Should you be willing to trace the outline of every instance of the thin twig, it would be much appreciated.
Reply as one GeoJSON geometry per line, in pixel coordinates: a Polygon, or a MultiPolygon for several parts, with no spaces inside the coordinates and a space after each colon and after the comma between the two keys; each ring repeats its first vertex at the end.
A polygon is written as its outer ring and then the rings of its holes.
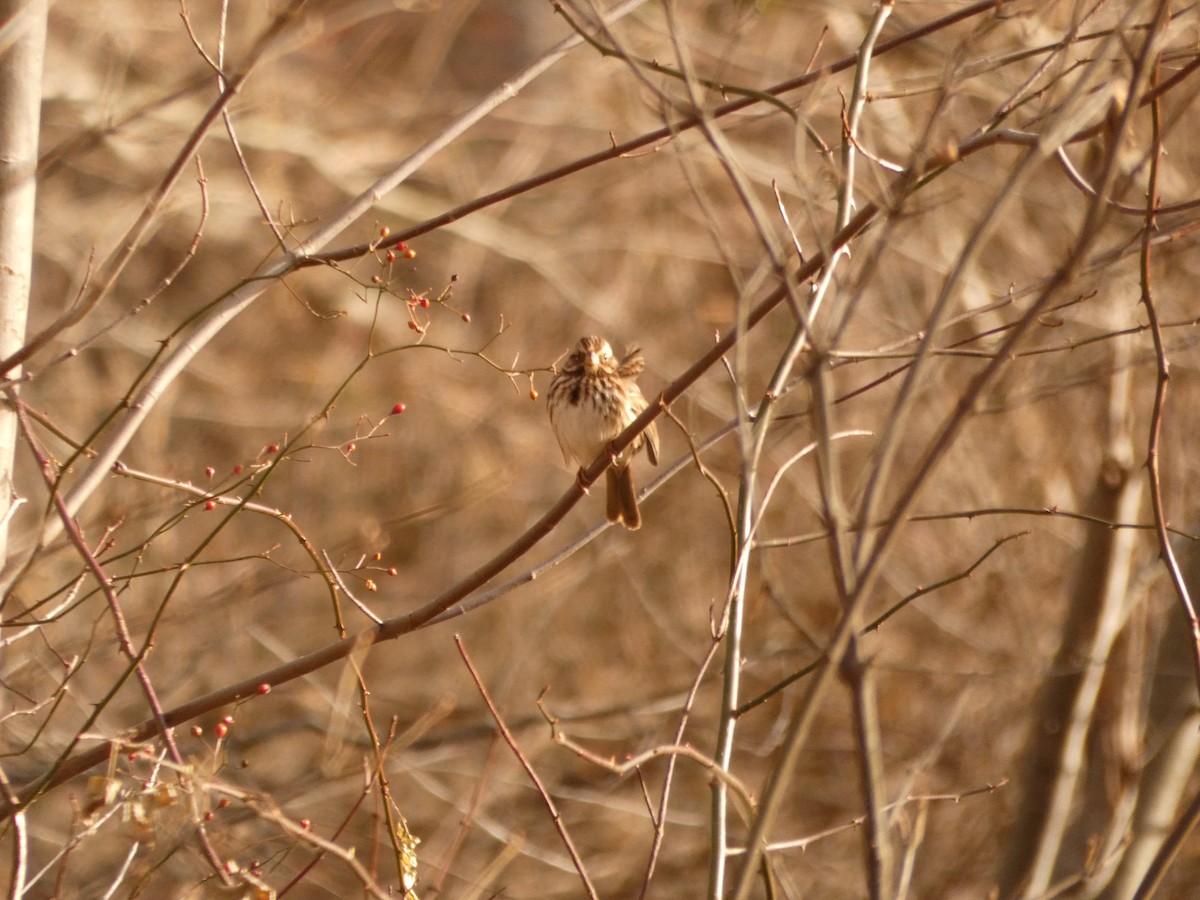
{"type": "MultiPolygon", "coordinates": [[[[883,808],[886,813],[896,810],[914,802],[922,803],[941,802],[957,804],[970,797],[993,793],[1010,783],[1006,777],[997,782],[956,794],[909,795],[900,800],[889,803],[883,808]]],[[[867,817],[865,814],[848,822],[805,837],[773,842],[766,848],[771,853],[792,849],[806,850],[812,843],[849,830],[856,830],[866,823],[867,817]]],[[[745,848],[734,848],[730,853],[745,854],[745,848]]]]}
{"type": "MultiPolygon", "coordinates": [[[[969,521],[981,517],[1000,516],[1043,517],[1062,518],[1111,529],[1155,530],[1158,526],[1153,522],[1140,523],[1116,521],[1099,516],[1081,513],[1054,506],[1041,508],[1013,507],[990,507],[934,513],[909,515],[908,521],[914,523],[965,519],[969,521]]],[[[807,534],[782,538],[760,539],[757,545],[765,549],[788,547],[825,540],[828,531],[816,531],[807,534]]],[[[1200,542],[1200,535],[1173,527],[1168,527],[1169,534],[1194,542],[1200,542]]],[[[886,521],[880,520],[869,527],[876,528],[886,525],[886,521]]],[[[851,526],[859,530],[862,526],[860,522],[851,526]]]]}
{"type": "Polygon", "coordinates": [[[968,578],[994,553],[1007,543],[1030,534],[1030,531],[1026,530],[999,538],[980,556],[965,569],[930,585],[917,589],[887,609],[884,613],[863,627],[862,633],[866,634],[876,630],[886,621],[905,607],[921,597],[939,590],[949,585],[968,578]]]}
{"type": "MultiPolygon", "coordinates": [[[[1168,519],[1161,487],[1160,468],[1160,435],[1165,413],[1170,371],[1157,310],[1151,287],[1151,247],[1150,236],[1154,230],[1159,170],[1163,148],[1160,131],[1160,107],[1157,97],[1151,102],[1153,148],[1150,157],[1150,168],[1147,195],[1146,227],[1143,232],[1140,272],[1141,280],[1141,303],[1146,310],[1154,347],[1157,379],[1147,446],[1147,467],[1155,526],[1160,553],[1181,606],[1190,624],[1193,640],[1196,686],[1200,692],[1200,620],[1185,579],[1176,558],[1169,538],[1168,519]]],[[[1118,149],[1114,146],[1109,152],[1116,154],[1118,149]]]]}
{"type": "MultiPolygon", "coordinates": [[[[648,894],[665,835],[669,800],[678,758],[676,754],[669,754],[661,790],[657,812],[651,811],[651,815],[654,826],[654,834],[638,900],[643,900],[648,894]]],[[[704,678],[719,648],[719,642],[714,640],[710,644],[708,651],[698,667],[684,702],[675,731],[673,743],[681,746],[689,722],[692,710],[704,678]]]]}
{"type": "Polygon", "coordinates": [[[544,786],[532,765],[522,751],[497,710],[469,656],[460,635],[456,634],[454,637],[457,648],[483,700],[494,720],[500,733],[526,772],[546,807],[582,882],[587,895],[596,900],[598,896],[555,803],[544,786]]]}
{"type": "Polygon", "coordinates": [[[552,737],[555,742],[569,749],[581,758],[620,777],[626,777],[632,772],[639,772],[648,762],[665,757],[677,757],[693,761],[715,778],[724,781],[737,795],[745,812],[753,808],[753,796],[749,788],[734,775],[726,771],[713,759],[687,744],[657,745],[618,761],[614,756],[604,756],[589,750],[565,734],[559,726],[559,720],[544,705],[544,695],[538,699],[538,705],[552,730],[552,737]]]}
{"type": "MultiPolygon", "coordinates": [[[[891,898],[894,890],[894,855],[885,808],[885,776],[875,677],[859,650],[857,635],[850,635],[840,669],[850,688],[861,792],[867,812],[867,825],[862,842],[869,895],[875,900],[891,898]]],[[[842,468],[835,432],[836,425],[831,372],[825,359],[819,359],[810,377],[817,437],[817,465],[823,510],[829,529],[828,547],[837,591],[848,619],[857,616],[852,600],[858,587],[860,559],[856,559],[848,530],[850,517],[843,497],[842,468]]],[[[894,7],[892,0],[880,0],[860,45],[850,101],[844,114],[841,184],[838,199],[836,229],[848,222],[855,202],[858,135],[867,101],[872,52],[894,7]]],[[[838,261],[849,255],[847,246],[840,255],[833,255],[817,284],[814,306],[829,293],[838,261]]],[[[741,874],[739,893],[744,893],[749,882],[749,865],[741,874]]],[[[867,532],[859,532],[860,543],[867,532]]]]}
{"type": "Polygon", "coordinates": [[[1186,840],[1200,822],[1200,792],[1198,792],[1178,819],[1159,849],[1138,886],[1132,900],[1151,900],[1161,886],[1167,871],[1178,856],[1186,840]]]}

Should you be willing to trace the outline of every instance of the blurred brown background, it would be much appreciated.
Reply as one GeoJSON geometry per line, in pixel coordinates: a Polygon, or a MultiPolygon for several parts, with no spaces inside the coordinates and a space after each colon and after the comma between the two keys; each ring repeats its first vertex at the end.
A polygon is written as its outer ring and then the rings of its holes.
{"type": "MultiPolygon", "coordinates": [[[[400,615],[433,598],[504,548],[569,488],[543,402],[550,366],[582,333],[641,344],[649,366],[640,383],[650,397],[709,349],[763,291],[760,241],[718,155],[697,130],[476,212],[410,242],[417,255],[388,267],[378,255],[285,276],[213,340],[170,388],[121,457],[128,468],[245,496],[243,476],[308,427],[255,499],[286,514],[381,617],[400,615]],[[411,290],[435,301],[426,309],[403,302],[411,290]]],[[[1113,530],[1108,524],[1153,522],[1144,468],[1156,372],[1138,277],[1139,216],[1112,212],[1084,262],[958,435],[912,511],[864,609],[865,622],[934,583],[860,645],[875,676],[897,872],[910,897],[983,897],[1012,880],[1061,774],[1050,751],[1085,672],[1106,586],[1120,585],[1053,882],[1073,896],[1127,896],[1117,874],[1150,797],[1167,798],[1166,826],[1197,788],[1195,684],[1186,630],[1151,529],[1113,530]],[[1179,753],[1175,780],[1151,780],[1163,752],[1179,753]],[[958,580],[1000,538],[1016,536],[958,580]]],[[[357,656],[372,715],[398,733],[385,758],[391,800],[419,839],[421,897],[582,897],[549,813],[502,742],[452,641],[459,634],[512,731],[555,799],[601,897],[637,897],[654,834],[637,776],[621,778],[552,742],[534,701],[547,695],[566,732],[601,756],[621,758],[673,740],[731,580],[729,524],[717,490],[694,465],[646,499],[637,534],[612,528],[547,573],[467,615],[357,656]]],[[[265,207],[300,237],[572,31],[543,0],[310,3],[268,50],[231,107],[234,127],[265,207]]],[[[838,271],[819,330],[832,352],[837,397],[903,366],[983,213],[1007,191],[995,230],[955,284],[934,357],[903,423],[895,476],[901,483],[1005,334],[1061,265],[1091,201],[1051,159],[1006,188],[1025,150],[1000,145],[955,164],[864,237],[838,271]]],[[[115,245],[217,92],[172,3],[57,4],[50,13],[32,332],[53,321],[115,245]]],[[[327,583],[294,535],[272,518],[243,510],[212,537],[219,517],[179,489],[113,476],[82,510],[166,707],[276,666],[338,637],[327,583]]],[[[869,157],[904,164],[972,134],[1031,80],[1006,127],[1043,133],[1083,83],[1068,134],[1104,118],[1105,80],[1086,67],[1094,57],[1125,79],[1155,4],[1084,16],[1075,4],[1008,4],[879,57],[861,130],[856,203],[885,199],[895,175],[869,157]],[[1052,47],[1076,29],[1106,35],[1129,12],[1122,38],[1052,47]]],[[[159,349],[192,316],[200,316],[278,249],[219,123],[201,146],[208,216],[193,260],[142,313],[91,339],[153,291],[183,258],[201,219],[193,167],[172,194],[114,292],[29,366],[22,397],[73,442],[100,429],[159,349]]],[[[397,232],[474,198],[662,126],[678,81],[580,46],[425,164],[338,239],[338,247],[397,232]]],[[[381,884],[398,884],[377,790],[363,790],[375,762],[352,672],[343,662],[179,730],[204,775],[270,798],[316,833],[353,849],[381,884]],[[213,730],[222,713],[235,721],[218,751],[213,730]]],[[[47,772],[97,703],[107,702],[82,746],[116,736],[148,715],[101,598],[62,537],[39,554],[5,600],[6,637],[55,610],[3,653],[3,771],[18,786],[47,772]]],[[[120,819],[146,782],[171,782],[147,761],[114,757],[122,791],[100,824],[85,818],[82,778],[41,798],[29,811],[31,896],[202,895],[207,868],[191,843],[188,804],[167,802],[140,825],[120,819]]],[[[788,467],[765,510],[750,558],[744,645],[743,702],[818,659],[840,618],[815,462],[788,467]]],[[[839,684],[824,701],[773,835],[781,896],[865,895],[863,812],[850,690],[839,684]]],[[[781,245],[788,246],[771,185],[783,196],[798,239],[809,256],[829,241],[852,70],[783,96],[797,120],[764,102],[719,122],[781,245]]],[[[853,53],[874,8],[866,3],[676,3],[677,34],[700,76],[760,89],[853,53]]],[[[1161,216],[1152,274],[1173,375],[1159,452],[1170,524],[1186,528],[1195,516],[1194,209],[1161,216]]],[[[756,404],[795,326],[782,306],[672,406],[698,442],[756,404]]],[[[705,896],[710,858],[708,772],[681,761],[650,897],[705,896]]],[[[283,888],[312,859],[312,850],[238,800],[217,809],[219,793],[203,793],[219,855],[283,888]]],[[[836,426],[873,435],[839,442],[842,485],[854,510],[904,375],[881,381],[836,407],[836,426]]],[[[740,718],[732,772],[757,794],[775,765],[805,679],[740,718]]],[[[1194,103],[1189,81],[1164,97],[1163,204],[1197,196],[1194,103]]],[[[756,504],[779,467],[814,439],[805,355],[760,460],[756,504]]],[[[13,559],[24,559],[45,515],[46,491],[28,453],[19,458],[13,559]]],[[[657,3],[613,26],[628,50],[676,66],[669,21],[657,3]]],[[[724,652],[703,677],[684,741],[711,755],[715,742],[724,652]]],[[[500,580],[555,554],[603,518],[597,493],[500,580]]],[[[236,67],[281,4],[230,9],[226,56],[236,67]]],[[[331,856],[306,872],[292,896],[351,896],[360,880],[331,856]]],[[[1120,201],[1144,205],[1149,113],[1135,120],[1120,201]]],[[[703,454],[704,466],[736,500],[743,455],[733,433],[703,454]]],[[[1191,61],[1196,21],[1190,11],[1163,36],[1162,80],[1191,61]]],[[[934,20],[951,8],[899,3],[883,40],[934,20]]],[[[1188,896],[1200,853],[1187,841],[1160,896],[1188,896]]],[[[192,1],[192,27],[215,55],[219,4],[192,1]]],[[[659,421],[667,463],[689,453],[687,434],[659,421]]],[[[1102,135],[1066,151],[1092,174],[1104,152],[1102,135]]],[[[645,767],[645,792],[657,807],[665,761],[645,767]]],[[[59,461],[70,443],[44,430],[38,436],[59,461]]],[[[342,600],[352,632],[370,624],[342,600]]]]}

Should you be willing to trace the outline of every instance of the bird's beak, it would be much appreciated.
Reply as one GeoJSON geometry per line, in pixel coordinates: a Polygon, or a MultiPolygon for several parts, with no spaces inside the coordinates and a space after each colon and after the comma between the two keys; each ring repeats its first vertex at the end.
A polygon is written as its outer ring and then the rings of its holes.
{"type": "Polygon", "coordinates": [[[589,352],[585,358],[585,369],[589,374],[598,371],[600,365],[599,360],[599,355],[595,352],[589,352]]]}

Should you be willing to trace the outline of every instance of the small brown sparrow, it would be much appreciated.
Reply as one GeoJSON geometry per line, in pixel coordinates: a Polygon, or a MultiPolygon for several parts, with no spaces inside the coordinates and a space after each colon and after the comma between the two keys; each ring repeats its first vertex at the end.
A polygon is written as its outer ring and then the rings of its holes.
{"type": "MultiPolygon", "coordinates": [[[[566,461],[583,467],[593,460],[646,408],[647,403],[635,380],[646,366],[638,347],[631,347],[624,361],[618,362],[608,342],[596,336],[585,336],[580,340],[550,385],[548,408],[551,424],[566,461]]],[[[658,439],[656,425],[652,422],[612,463],[607,472],[606,518],[611,522],[621,522],[628,530],[636,530],[642,524],[630,463],[634,455],[644,446],[651,463],[656,465],[658,460],[658,439]]]]}

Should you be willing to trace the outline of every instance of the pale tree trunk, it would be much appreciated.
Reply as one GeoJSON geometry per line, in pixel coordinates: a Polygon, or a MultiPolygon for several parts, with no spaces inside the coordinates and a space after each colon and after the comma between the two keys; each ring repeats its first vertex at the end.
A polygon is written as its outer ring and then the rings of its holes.
{"type": "MultiPolygon", "coordinates": [[[[1132,529],[1092,530],[1078,558],[1078,576],[1062,632],[1062,642],[1040,690],[1025,751],[1026,772],[1013,780],[1021,798],[999,879],[1000,896],[1035,898],[1050,894],[1053,881],[1086,868],[1086,842],[1105,830],[1101,821],[1079,822],[1080,795],[1085,794],[1089,779],[1102,778],[1105,769],[1095,760],[1089,770],[1087,735],[1097,733],[1103,677],[1113,664],[1113,649],[1128,617],[1137,535],[1132,529]]],[[[1143,499],[1144,479],[1139,477],[1131,423],[1132,370],[1126,345],[1118,348],[1110,383],[1107,444],[1086,509],[1104,521],[1137,522],[1143,499]]],[[[1107,807],[1099,818],[1110,821],[1114,811],[1107,807]]]]}
{"type": "MultiPolygon", "coordinates": [[[[30,296],[36,191],[36,175],[42,80],[48,6],[45,0],[0,0],[0,359],[6,359],[24,343],[30,296]]],[[[0,569],[6,563],[10,524],[18,503],[13,477],[17,431],[16,412],[8,403],[0,403],[0,569]]],[[[14,817],[9,886],[9,896],[19,896],[24,892],[28,853],[27,830],[23,811],[14,817]]],[[[0,373],[5,380],[17,376],[18,370],[0,373]]]]}
{"type": "MultiPolygon", "coordinates": [[[[9,357],[24,341],[30,294],[36,185],[36,171],[47,10],[46,0],[0,0],[0,360],[9,357]]],[[[16,502],[12,479],[16,436],[16,415],[10,404],[0,405],[0,567],[6,561],[10,522],[16,502]]],[[[12,379],[18,372],[3,372],[4,379],[12,379]]]]}

